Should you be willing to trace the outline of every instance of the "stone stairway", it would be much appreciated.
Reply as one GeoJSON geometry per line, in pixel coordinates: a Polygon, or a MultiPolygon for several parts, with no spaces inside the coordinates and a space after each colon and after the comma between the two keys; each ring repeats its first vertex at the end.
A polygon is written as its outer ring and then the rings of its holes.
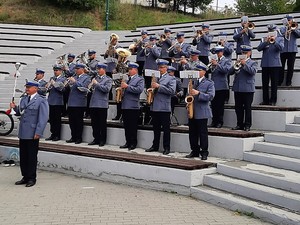
{"type": "MultiPolygon", "coordinates": [[[[217,164],[217,174],[205,175],[203,182],[204,186],[192,187],[192,196],[199,199],[234,210],[245,212],[245,214],[255,216],[275,224],[300,224],[300,134],[287,132],[273,132],[269,133],[265,133],[264,142],[256,142],[252,151],[244,152],[244,157],[243,161],[231,161],[217,164]]],[[[295,123],[299,124],[300,116],[295,116],[295,123]]],[[[290,124],[287,127],[288,130],[290,124]]]]}

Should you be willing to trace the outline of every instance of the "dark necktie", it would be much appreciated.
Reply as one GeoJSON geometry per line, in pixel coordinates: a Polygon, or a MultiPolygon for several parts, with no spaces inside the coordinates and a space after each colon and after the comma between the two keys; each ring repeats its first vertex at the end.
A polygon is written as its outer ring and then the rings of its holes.
{"type": "Polygon", "coordinates": [[[131,80],[131,77],[129,75],[128,83],[128,85],[131,80]]]}
{"type": "Polygon", "coordinates": [[[28,98],[28,104],[30,101],[31,97],[29,95],[28,98]]]}

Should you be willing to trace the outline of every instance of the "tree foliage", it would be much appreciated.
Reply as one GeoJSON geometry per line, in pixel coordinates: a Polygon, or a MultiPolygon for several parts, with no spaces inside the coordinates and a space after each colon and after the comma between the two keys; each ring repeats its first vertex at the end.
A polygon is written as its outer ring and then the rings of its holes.
{"type": "Polygon", "coordinates": [[[206,8],[213,0],[157,0],[162,3],[169,4],[172,8],[173,11],[179,11],[180,7],[184,7],[182,8],[185,14],[188,8],[192,9],[192,13],[194,14],[196,9],[204,11],[206,8]]]}
{"type": "Polygon", "coordinates": [[[104,2],[106,0],[52,0],[54,1],[60,5],[62,6],[66,6],[74,8],[83,9],[92,9],[98,6],[104,2]]]}
{"type": "Polygon", "coordinates": [[[248,14],[256,14],[263,15],[281,13],[291,11],[293,6],[290,4],[290,0],[236,0],[236,5],[235,5],[238,12],[242,12],[248,14]]]}
{"type": "Polygon", "coordinates": [[[295,6],[293,10],[294,11],[300,11],[300,0],[296,0],[295,6]]]}

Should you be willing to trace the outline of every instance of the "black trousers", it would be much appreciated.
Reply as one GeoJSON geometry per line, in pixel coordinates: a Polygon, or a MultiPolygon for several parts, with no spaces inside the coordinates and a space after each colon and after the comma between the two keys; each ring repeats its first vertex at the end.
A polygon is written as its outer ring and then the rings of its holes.
{"type": "Polygon", "coordinates": [[[143,74],[143,72],[145,61],[137,61],[137,63],[139,66],[138,70],[138,74],[141,75],[143,74]]]}
{"type": "Polygon", "coordinates": [[[179,98],[176,96],[172,96],[171,99],[171,110],[172,116],[174,113],[175,105],[179,104],[179,98]]]}
{"type": "Polygon", "coordinates": [[[262,81],[263,99],[264,104],[275,103],[277,102],[277,94],[278,80],[280,73],[280,71],[281,67],[263,67],[262,70],[262,81]],[[269,82],[271,79],[271,98],[269,98],[269,82]]]}
{"type": "Polygon", "coordinates": [[[85,108],[86,107],[70,107],[68,108],[69,114],[69,123],[71,131],[71,136],[73,140],[82,140],[83,126],[83,119],[85,108]]]}
{"type": "MultiPolygon", "coordinates": [[[[111,87],[109,94],[109,100],[113,100],[113,95],[112,90],[113,90],[111,87]]],[[[106,75],[110,77],[111,79],[112,77],[112,72],[106,72],[106,75]]]]}
{"type": "Polygon", "coordinates": [[[87,104],[85,110],[85,115],[86,117],[90,116],[90,108],[89,107],[92,94],[90,91],[87,95],[87,104]]]}
{"type": "Polygon", "coordinates": [[[161,127],[163,131],[163,148],[166,150],[170,150],[170,112],[152,112],[154,111],[151,112],[152,116],[152,121],[154,134],[153,145],[152,145],[155,149],[159,149],[160,137],[161,131],[161,127]]]}
{"type": "Polygon", "coordinates": [[[62,113],[62,117],[63,116],[69,115],[68,114],[67,107],[68,109],[67,104],[70,92],[70,88],[68,87],[66,87],[63,93],[63,97],[64,105],[62,113]]]}
{"type": "Polygon", "coordinates": [[[101,143],[105,144],[106,143],[107,135],[107,108],[90,108],[91,123],[93,131],[93,135],[94,139],[97,143],[101,143]]]}
{"type": "Polygon", "coordinates": [[[137,135],[138,123],[140,112],[140,110],[138,109],[123,109],[122,111],[124,128],[125,130],[125,134],[126,144],[136,146],[137,144],[137,135]]]}
{"type": "Polygon", "coordinates": [[[211,102],[212,112],[213,116],[212,121],[213,124],[219,124],[223,125],[224,107],[225,101],[227,96],[228,90],[216,90],[215,92],[215,96],[213,100],[211,102]]]}
{"type": "Polygon", "coordinates": [[[36,180],[37,158],[39,145],[39,139],[20,139],[19,141],[20,155],[20,166],[22,177],[23,175],[24,180],[29,181],[29,180],[33,181],[37,181],[36,180]]]}
{"type": "Polygon", "coordinates": [[[234,92],[235,104],[235,110],[237,118],[237,126],[240,126],[241,128],[248,127],[250,128],[252,124],[252,112],[251,107],[253,100],[254,92],[234,92]]]}
{"type": "Polygon", "coordinates": [[[200,56],[198,57],[200,61],[206,65],[210,64],[209,63],[209,57],[207,56],[200,56]]]}
{"type": "Polygon", "coordinates": [[[189,127],[189,138],[191,150],[196,153],[200,153],[200,147],[202,151],[201,153],[202,155],[204,154],[208,155],[208,130],[207,125],[208,119],[189,119],[188,123],[189,127]],[[199,145],[199,141],[200,139],[200,143],[199,145]]]}
{"type": "Polygon", "coordinates": [[[60,138],[61,134],[61,117],[64,107],[63,105],[49,105],[49,113],[50,131],[52,136],[60,138]]]}
{"type": "Polygon", "coordinates": [[[293,74],[294,70],[294,66],[296,57],[296,52],[285,52],[280,54],[282,66],[279,78],[278,84],[280,85],[283,83],[284,77],[284,70],[286,62],[287,62],[287,71],[286,84],[287,86],[291,85],[292,81],[293,74]]]}

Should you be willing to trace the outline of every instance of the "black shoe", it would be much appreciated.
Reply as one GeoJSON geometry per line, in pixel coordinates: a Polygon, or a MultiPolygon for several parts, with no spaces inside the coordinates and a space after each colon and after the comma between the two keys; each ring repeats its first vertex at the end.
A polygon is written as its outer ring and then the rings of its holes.
{"type": "Polygon", "coordinates": [[[125,148],[129,148],[129,145],[127,143],[123,145],[118,148],[124,149],[125,148]]]}
{"type": "Polygon", "coordinates": [[[209,152],[207,151],[200,151],[201,159],[202,160],[207,160],[207,159],[209,152]]]}
{"type": "Polygon", "coordinates": [[[31,187],[35,185],[36,183],[36,181],[29,180],[25,186],[26,187],[31,187]]]}
{"type": "Polygon", "coordinates": [[[212,123],[208,126],[211,127],[216,127],[216,124],[214,123],[212,123]]]}
{"type": "Polygon", "coordinates": [[[153,152],[158,151],[158,149],[153,147],[150,148],[145,150],[145,152],[153,152]]]}
{"type": "Polygon", "coordinates": [[[170,153],[170,149],[164,149],[163,154],[164,155],[168,155],[170,153]]]}
{"type": "Polygon", "coordinates": [[[22,179],[16,182],[15,181],[15,185],[20,185],[27,184],[28,181],[23,178],[22,179]]]}
{"type": "Polygon", "coordinates": [[[214,127],[218,128],[222,128],[222,124],[216,124],[216,126],[214,127]]]}
{"type": "Polygon", "coordinates": [[[244,130],[244,128],[239,126],[235,126],[237,127],[232,128],[232,130],[244,130]]]}
{"type": "Polygon", "coordinates": [[[263,102],[259,103],[259,105],[270,105],[270,104],[266,102],[263,102]]]}
{"type": "Polygon", "coordinates": [[[90,145],[96,145],[100,143],[94,140],[91,142],[87,144],[90,145]]]}
{"type": "Polygon", "coordinates": [[[202,155],[201,158],[201,160],[207,160],[207,155],[202,155]]]}
{"type": "Polygon", "coordinates": [[[101,147],[105,145],[105,143],[104,142],[100,142],[99,145],[99,147],[101,147]]]}
{"type": "Polygon", "coordinates": [[[54,141],[59,141],[61,139],[59,137],[55,137],[51,140],[54,141]]]}
{"type": "Polygon", "coordinates": [[[244,131],[250,131],[250,127],[246,127],[245,126],[244,131]]]}
{"type": "Polygon", "coordinates": [[[75,144],[81,144],[82,143],[82,139],[77,139],[75,142],[75,144]]]}
{"type": "Polygon", "coordinates": [[[273,102],[269,105],[276,106],[276,104],[277,103],[273,102]]]}
{"type": "Polygon", "coordinates": [[[196,153],[192,151],[190,154],[185,156],[186,158],[190,158],[199,157],[199,153],[196,153]]]}
{"type": "Polygon", "coordinates": [[[286,82],[286,86],[292,86],[291,82],[286,82]]]}
{"type": "Polygon", "coordinates": [[[134,150],[136,147],[136,145],[130,145],[128,148],[128,150],[134,150]]]}
{"type": "Polygon", "coordinates": [[[51,135],[51,136],[45,139],[47,141],[53,140],[54,136],[51,135]]]}
{"type": "Polygon", "coordinates": [[[116,116],[115,118],[112,118],[112,120],[120,120],[120,116],[116,116]]]}
{"type": "Polygon", "coordinates": [[[75,141],[75,140],[71,138],[71,139],[65,141],[68,143],[76,142],[75,141]]]}

